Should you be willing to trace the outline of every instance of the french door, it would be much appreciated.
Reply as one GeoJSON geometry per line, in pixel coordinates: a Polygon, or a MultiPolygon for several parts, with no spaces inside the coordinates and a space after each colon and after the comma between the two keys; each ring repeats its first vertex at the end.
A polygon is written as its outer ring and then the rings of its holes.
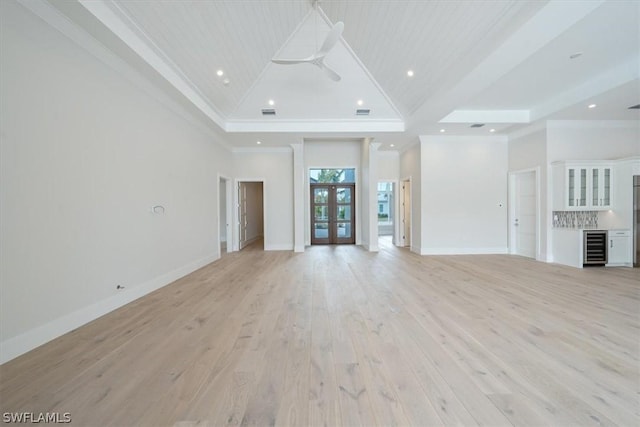
{"type": "Polygon", "coordinates": [[[311,184],[311,244],[355,244],[355,184],[311,184]]]}

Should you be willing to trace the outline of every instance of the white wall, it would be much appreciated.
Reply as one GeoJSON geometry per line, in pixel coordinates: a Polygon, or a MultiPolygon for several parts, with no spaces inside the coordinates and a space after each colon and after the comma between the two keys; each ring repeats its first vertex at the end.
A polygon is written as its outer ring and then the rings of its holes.
{"type": "MultiPolygon", "coordinates": [[[[234,162],[234,173],[237,181],[263,181],[264,213],[264,250],[293,250],[294,239],[293,234],[293,184],[292,180],[293,172],[293,157],[291,148],[273,149],[266,148],[251,150],[233,152],[234,162]]],[[[238,229],[237,209],[234,215],[234,229],[238,229]]],[[[237,202],[237,193],[233,197],[237,202]]]]}
{"type": "Polygon", "coordinates": [[[422,221],[421,254],[503,253],[507,253],[507,182],[508,154],[506,137],[420,136],[421,144],[422,175],[421,179],[422,221]]]}
{"type": "Polygon", "coordinates": [[[378,182],[396,182],[399,180],[400,172],[400,157],[398,151],[377,151],[378,167],[378,182]]]}
{"type": "Polygon", "coordinates": [[[421,214],[422,204],[421,163],[421,147],[418,142],[404,151],[400,155],[400,177],[401,181],[410,180],[411,184],[411,231],[410,244],[412,252],[420,253],[421,248],[422,224],[422,218],[421,214]]]}
{"type": "Polygon", "coordinates": [[[211,134],[188,122],[40,20],[12,1],[2,5],[0,132],[1,230],[0,287],[0,359],[5,361],[172,281],[219,257],[217,229],[218,173],[229,173],[230,154],[215,143],[211,134]],[[165,214],[151,214],[152,205],[163,205],[165,214]]]}
{"type": "Polygon", "coordinates": [[[305,245],[310,245],[310,203],[309,180],[309,169],[322,168],[352,168],[356,169],[356,223],[355,227],[356,239],[356,244],[362,244],[362,224],[363,214],[361,208],[362,194],[361,147],[361,142],[350,140],[346,141],[304,141],[304,147],[305,185],[305,245]]]}
{"type": "Polygon", "coordinates": [[[636,121],[548,121],[547,126],[547,144],[548,148],[547,157],[548,162],[563,160],[595,160],[618,159],[631,156],[640,155],[640,127],[636,121]]]}

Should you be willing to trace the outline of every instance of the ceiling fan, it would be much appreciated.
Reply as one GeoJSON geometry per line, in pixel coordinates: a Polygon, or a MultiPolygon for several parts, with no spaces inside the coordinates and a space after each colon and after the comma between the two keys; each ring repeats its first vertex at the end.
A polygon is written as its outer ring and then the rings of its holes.
{"type": "Polygon", "coordinates": [[[341,80],[340,75],[330,68],[324,63],[324,58],[328,53],[337,43],[344,29],[344,24],[341,22],[337,22],[331,29],[324,41],[320,49],[315,53],[307,58],[295,59],[278,59],[274,58],[271,60],[273,63],[287,65],[303,63],[310,63],[315,65],[325,72],[328,76],[328,77],[337,82],[341,80]]]}

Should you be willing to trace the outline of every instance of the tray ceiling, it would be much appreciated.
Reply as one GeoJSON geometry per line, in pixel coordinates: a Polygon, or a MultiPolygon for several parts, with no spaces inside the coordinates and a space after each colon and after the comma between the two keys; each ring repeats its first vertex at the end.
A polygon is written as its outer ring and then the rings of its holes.
{"type": "Polygon", "coordinates": [[[636,88],[639,76],[640,2],[622,0],[613,2],[578,0],[573,2],[505,0],[499,1],[362,1],[334,0],[315,3],[307,0],[257,1],[185,1],[82,0],[48,3],[53,6],[132,64],[130,54],[136,54],[147,66],[133,65],[146,74],[153,70],[174,88],[220,131],[226,133],[231,144],[255,144],[251,133],[262,132],[285,135],[326,134],[382,137],[402,143],[439,130],[445,124],[460,133],[487,132],[481,128],[470,131],[467,126],[480,117],[499,132],[574,108],[579,103],[610,92],[606,102],[623,103],[634,97],[640,103],[640,93],[623,96],[620,87],[636,88]],[[344,21],[343,37],[325,60],[344,77],[339,83],[331,81],[312,65],[281,66],[270,62],[275,55],[295,56],[313,54],[334,22],[344,21]],[[355,117],[355,108],[370,108],[370,117],[355,117]],[[275,107],[277,116],[263,117],[260,110],[275,107]],[[567,62],[568,55],[580,51],[584,56],[575,62],[567,62]],[[97,24],[107,28],[112,37],[95,29],[97,24]],[[114,35],[128,50],[114,45],[114,35]],[[72,4],[85,9],[80,14],[72,4]]]}

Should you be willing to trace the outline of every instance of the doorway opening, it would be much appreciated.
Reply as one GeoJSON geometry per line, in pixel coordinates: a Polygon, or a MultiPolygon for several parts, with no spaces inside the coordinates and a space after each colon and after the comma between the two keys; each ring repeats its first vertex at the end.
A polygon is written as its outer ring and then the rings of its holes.
{"type": "Polygon", "coordinates": [[[356,217],[355,206],[356,197],[355,190],[355,169],[310,169],[310,208],[311,245],[328,244],[355,244],[356,240],[355,231],[355,221],[356,217]]]}
{"type": "Polygon", "coordinates": [[[509,173],[509,225],[509,245],[511,254],[537,259],[539,258],[539,175],[537,169],[529,169],[515,172],[509,173]]]}
{"type": "Polygon", "coordinates": [[[232,194],[231,189],[231,181],[225,177],[219,177],[219,190],[218,219],[219,217],[218,226],[219,252],[221,257],[225,253],[232,252],[231,237],[231,230],[230,226],[231,220],[231,208],[232,204],[231,199],[232,194]]]}
{"type": "Polygon", "coordinates": [[[395,243],[396,204],[395,189],[395,183],[391,182],[379,182],[377,190],[377,213],[378,237],[387,240],[391,240],[392,243],[395,243]]]}
{"type": "Polygon", "coordinates": [[[264,210],[263,206],[264,202],[263,186],[263,182],[258,182],[240,181],[238,184],[238,235],[239,251],[249,246],[260,249],[264,249],[264,210]]]}

